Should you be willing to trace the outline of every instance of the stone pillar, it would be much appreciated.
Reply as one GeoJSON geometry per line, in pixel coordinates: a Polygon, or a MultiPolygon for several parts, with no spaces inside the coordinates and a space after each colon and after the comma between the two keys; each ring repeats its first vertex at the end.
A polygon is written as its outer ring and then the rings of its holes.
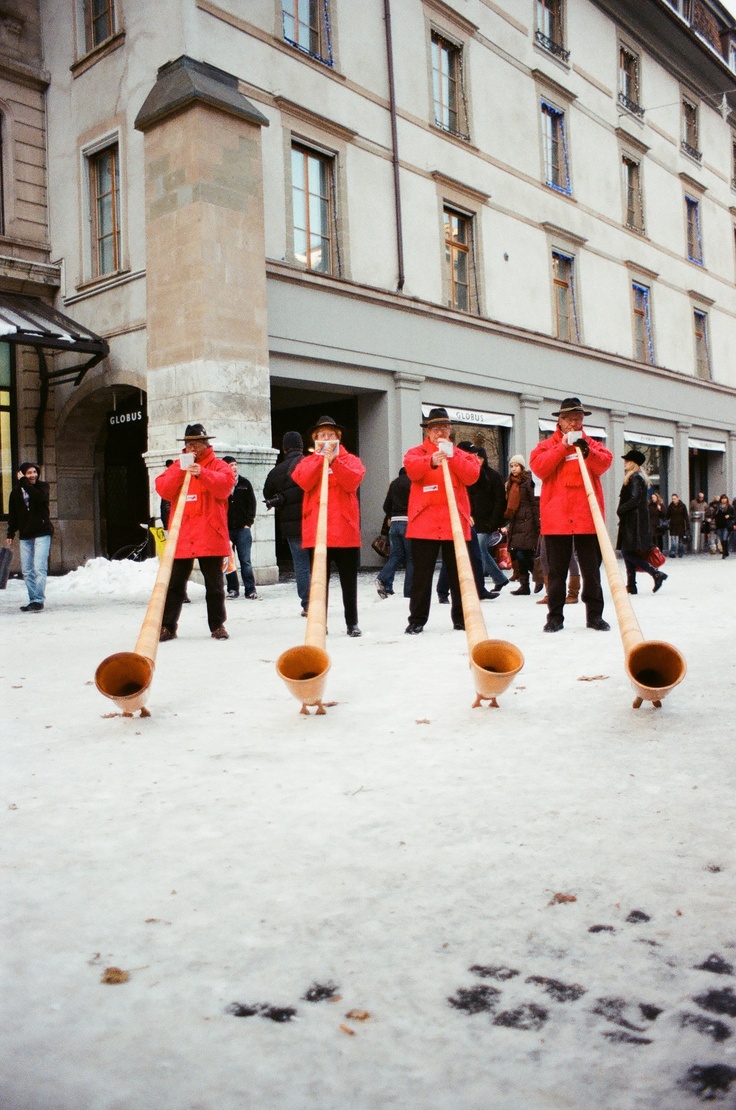
{"type": "Polygon", "coordinates": [[[618,410],[610,410],[610,441],[606,444],[613,456],[613,463],[602,482],[605,496],[607,529],[612,543],[615,544],[618,530],[618,520],[616,509],[618,505],[619,493],[624,478],[624,465],[622,459],[628,448],[624,438],[624,425],[628,415],[628,411],[618,410]]]}
{"type": "Polygon", "coordinates": [[[675,443],[673,453],[673,465],[672,482],[669,493],[678,493],[682,502],[687,506],[689,505],[689,458],[688,437],[692,427],[691,423],[678,421],[676,425],[675,443]]]}
{"type": "Polygon", "coordinates": [[[736,489],[736,431],[728,432],[726,457],[725,462],[725,488],[730,498],[734,497],[734,492],[736,489]]]}
{"type": "MultiPolygon", "coordinates": [[[[174,456],[187,423],[201,422],[213,438],[218,455],[233,454],[260,497],[265,476],[277,457],[271,448],[261,129],[269,121],[239,92],[237,77],[185,56],[163,66],[135,121],[145,137],[147,335],[148,351],[148,466],[158,473],[162,458],[174,456]]],[[[258,583],[277,581],[272,516],[263,515],[256,523],[253,561],[258,583]]]]}
{"type": "Polygon", "coordinates": [[[540,440],[539,421],[539,407],[543,399],[540,395],[524,393],[519,396],[520,411],[520,423],[514,434],[514,448],[511,454],[518,453],[523,455],[528,463],[530,453],[540,440]]]}
{"type": "Polygon", "coordinates": [[[422,419],[422,403],[420,391],[426,376],[397,370],[394,374],[395,401],[398,418],[395,431],[398,439],[396,446],[399,460],[403,460],[403,456],[409,448],[418,444],[422,441],[421,423],[422,419]]]}

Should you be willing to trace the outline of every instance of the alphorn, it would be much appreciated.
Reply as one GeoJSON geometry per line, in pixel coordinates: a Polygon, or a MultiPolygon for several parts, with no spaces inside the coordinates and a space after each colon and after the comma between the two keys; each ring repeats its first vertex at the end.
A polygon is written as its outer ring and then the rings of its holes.
{"type": "Polygon", "coordinates": [[[102,694],[115,702],[125,716],[131,716],[139,709],[142,717],[150,715],[145,705],[153,676],[165,602],[185,506],[191,475],[186,472],[170,527],[151,596],[136,644],[133,652],[117,653],[107,657],[98,667],[95,674],[95,685],[102,694]]]}
{"type": "Polygon", "coordinates": [[[524,657],[520,650],[510,642],[496,639],[489,639],[483,616],[453,487],[447,459],[442,459],[442,465],[449,509],[462,603],[470,666],[476,690],[476,699],[472,707],[479,707],[485,699],[491,707],[498,707],[497,696],[503,693],[524,665],[524,657]]]}
{"type": "Polygon", "coordinates": [[[651,701],[655,708],[660,708],[662,699],[685,678],[687,666],[683,655],[673,646],[663,641],[645,640],[618,568],[615,553],[606,528],[585,461],[580,448],[576,445],[583,480],[615,609],[625,656],[625,668],[635,694],[633,708],[638,709],[644,700],[651,701]]]}
{"type": "Polygon", "coordinates": [[[316,706],[317,716],[326,713],[322,700],[327,674],[330,668],[330,658],[326,650],[327,582],[327,525],[329,460],[325,456],[323,464],[317,525],[307,612],[307,624],[304,644],[288,649],[279,656],[276,665],[277,672],[291,693],[301,704],[300,713],[308,715],[308,706],[316,706]]]}

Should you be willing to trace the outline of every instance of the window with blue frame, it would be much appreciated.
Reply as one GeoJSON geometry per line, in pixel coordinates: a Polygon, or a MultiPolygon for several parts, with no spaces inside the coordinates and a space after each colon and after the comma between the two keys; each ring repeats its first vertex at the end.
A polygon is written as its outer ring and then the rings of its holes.
{"type": "Polygon", "coordinates": [[[333,65],[329,0],[282,0],[283,30],[285,41],[305,53],[329,66],[333,65]]]}
{"type": "Polygon", "coordinates": [[[545,180],[547,185],[567,195],[571,195],[571,186],[565,124],[565,113],[543,99],[541,105],[542,136],[545,180]]]}
{"type": "Polygon", "coordinates": [[[633,295],[634,330],[634,357],[639,361],[654,364],[654,353],[652,335],[650,307],[650,288],[635,282],[632,283],[633,295]]]}
{"type": "Polygon", "coordinates": [[[703,252],[700,217],[700,206],[698,201],[690,197],[685,197],[686,209],[687,253],[688,260],[703,266],[703,252]]]}

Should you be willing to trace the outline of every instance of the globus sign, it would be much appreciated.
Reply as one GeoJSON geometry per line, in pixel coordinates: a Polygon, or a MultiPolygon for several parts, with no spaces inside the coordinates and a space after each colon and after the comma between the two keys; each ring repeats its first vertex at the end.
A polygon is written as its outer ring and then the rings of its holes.
{"type": "Polygon", "coordinates": [[[113,426],[127,424],[138,421],[143,421],[146,417],[141,409],[123,413],[113,412],[108,414],[108,425],[113,426]]]}
{"type": "Polygon", "coordinates": [[[133,409],[124,411],[118,410],[108,412],[106,418],[109,435],[131,432],[145,427],[147,420],[147,413],[144,406],[139,406],[133,409]]]}

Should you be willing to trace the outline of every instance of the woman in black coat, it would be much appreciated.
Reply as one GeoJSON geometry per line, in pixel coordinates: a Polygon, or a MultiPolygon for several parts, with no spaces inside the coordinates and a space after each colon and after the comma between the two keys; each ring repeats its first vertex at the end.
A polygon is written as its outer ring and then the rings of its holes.
{"type": "Polygon", "coordinates": [[[644,553],[651,547],[649,507],[647,499],[647,483],[640,469],[646,458],[640,451],[632,450],[623,456],[625,476],[620,493],[618,509],[619,525],[616,547],[621,550],[627,570],[627,590],[629,594],[637,594],[636,577],[637,570],[648,573],[654,580],[654,592],[658,591],[668,576],[652,567],[644,557],[644,553]]]}

